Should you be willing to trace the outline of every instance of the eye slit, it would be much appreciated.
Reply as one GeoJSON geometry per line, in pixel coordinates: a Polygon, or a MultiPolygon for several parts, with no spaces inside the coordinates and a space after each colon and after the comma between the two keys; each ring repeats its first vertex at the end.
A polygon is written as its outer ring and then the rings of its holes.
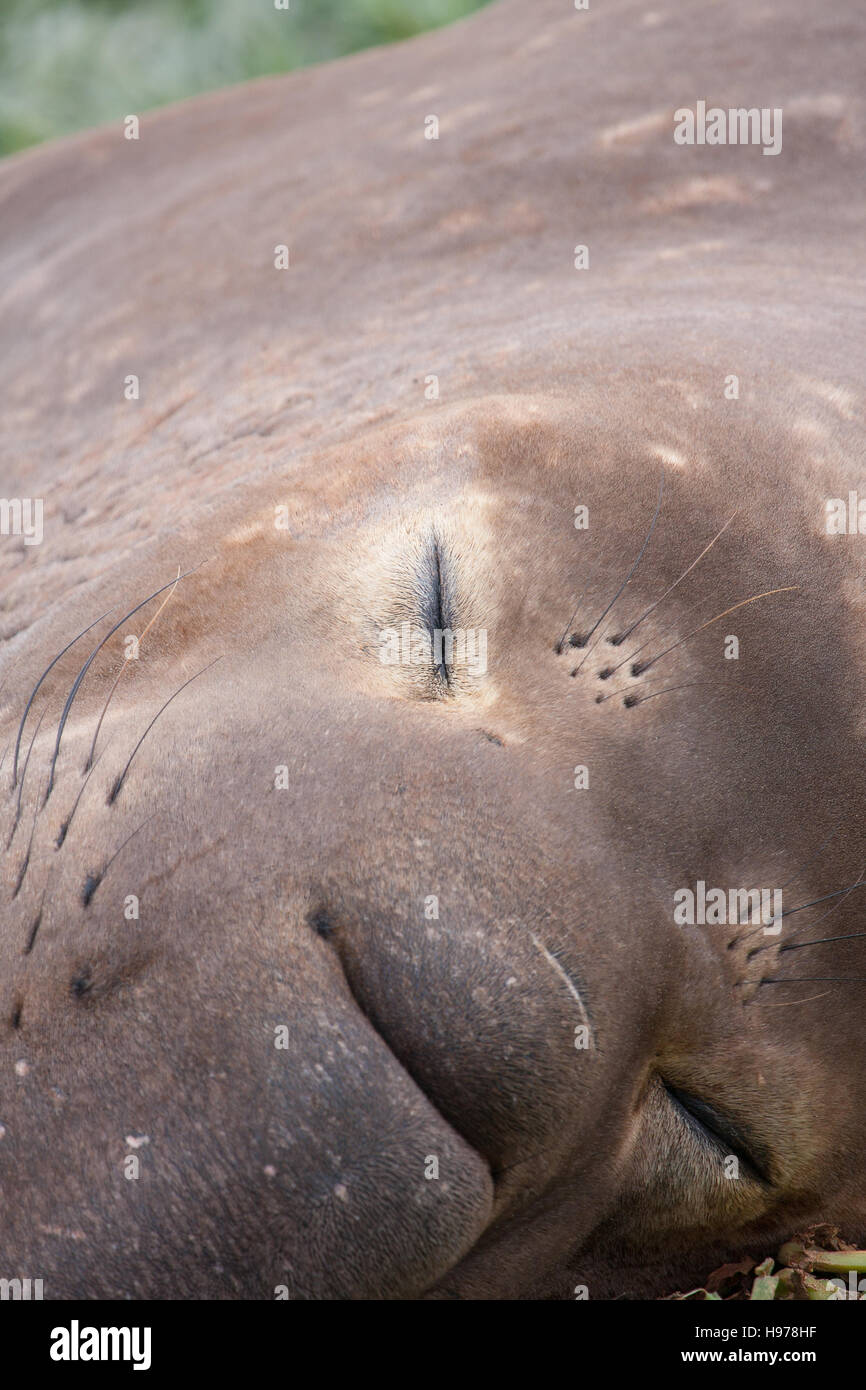
{"type": "MultiPolygon", "coordinates": [[[[437,635],[456,628],[454,593],[455,589],[454,560],[449,548],[441,539],[434,530],[428,537],[420,560],[418,574],[418,607],[421,624],[433,642],[437,635]]],[[[451,685],[452,673],[443,648],[439,646],[440,656],[434,655],[434,669],[437,680],[445,687],[451,685]]]]}
{"type": "Polygon", "coordinates": [[[745,1165],[749,1175],[767,1185],[771,1184],[766,1156],[762,1155],[760,1161],[754,1157],[755,1145],[749,1146],[738,1126],[708,1103],[662,1080],[662,1084],[675,1110],[705,1143],[712,1143],[714,1148],[735,1156],[745,1165]]]}

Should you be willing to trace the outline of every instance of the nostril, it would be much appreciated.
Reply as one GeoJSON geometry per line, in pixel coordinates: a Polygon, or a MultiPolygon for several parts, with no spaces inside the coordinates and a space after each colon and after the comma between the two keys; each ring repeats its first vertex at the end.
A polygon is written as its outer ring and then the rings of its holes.
{"type": "Polygon", "coordinates": [[[70,991],[74,997],[80,999],[90,992],[93,985],[92,971],[90,965],[84,965],[76,974],[70,982],[70,991]]]}
{"type": "Polygon", "coordinates": [[[310,914],[308,919],[310,926],[314,929],[317,934],[325,940],[330,940],[335,934],[336,928],[332,920],[324,909],[317,909],[310,914]]]}

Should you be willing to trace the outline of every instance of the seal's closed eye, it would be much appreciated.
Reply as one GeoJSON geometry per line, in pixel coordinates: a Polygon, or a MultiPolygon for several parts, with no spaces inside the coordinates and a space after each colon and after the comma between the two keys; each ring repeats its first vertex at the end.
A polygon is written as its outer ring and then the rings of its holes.
{"type": "MultiPolygon", "coordinates": [[[[425,544],[419,567],[419,585],[418,602],[422,625],[433,640],[436,633],[443,633],[456,628],[454,592],[453,561],[449,551],[434,531],[425,544]]],[[[435,672],[438,678],[446,684],[450,683],[451,676],[449,664],[443,653],[441,642],[436,646],[435,672]]]]}
{"type": "Polygon", "coordinates": [[[715,1148],[737,1157],[755,1178],[769,1184],[766,1156],[759,1161],[753,1156],[756,1144],[747,1142],[741,1130],[735,1123],[709,1103],[679,1089],[663,1079],[662,1084],[672,1104],[683,1119],[706,1142],[711,1142],[715,1148]]]}

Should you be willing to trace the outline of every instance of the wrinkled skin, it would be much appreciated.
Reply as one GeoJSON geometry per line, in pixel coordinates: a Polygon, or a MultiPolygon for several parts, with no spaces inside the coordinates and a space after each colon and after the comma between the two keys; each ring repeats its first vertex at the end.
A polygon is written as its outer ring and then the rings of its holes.
{"type": "Polygon", "coordinates": [[[5,495],[45,497],[43,544],[0,536],[0,753],[0,1191],[1,1272],[42,1278],[49,1297],[395,1297],[616,1297],[665,1293],[815,1220],[839,1222],[850,1241],[866,1239],[863,897],[856,889],[786,918],[781,932],[674,922],[674,892],[687,885],[784,886],[786,910],[863,878],[864,537],[825,534],[825,499],[863,490],[863,11],[856,5],[693,3],[651,15],[631,0],[579,14],[559,3],[507,0],[465,24],[390,50],[145,115],[138,144],[101,131],[8,161],[0,173],[5,495]],[[784,150],[676,147],[671,113],[698,100],[784,108],[784,150]],[[382,665],[381,628],[436,617],[488,632],[487,673],[382,665]],[[58,651],[111,608],[50,670],[32,704],[12,777],[17,728],[33,686],[58,651]],[[71,703],[50,782],[61,711],[83,662],[116,623],[71,703]],[[733,515],[716,544],[624,643],[616,640],[677,580],[733,515]],[[635,574],[601,623],[649,531],[664,476],[659,516],[635,574]],[[130,633],[142,642],[112,694],[130,633]],[[291,245],[291,270],[273,269],[273,246],[291,245]],[[574,243],[590,245],[590,270],[573,269],[574,243]],[[140,375],[141,400],[123,400],[126,374],[140,375]],[[439,141],[422,138],[430,111],[442,121],[439,141]],[[776,589],[698,632],[717,613],[776,589]]]}

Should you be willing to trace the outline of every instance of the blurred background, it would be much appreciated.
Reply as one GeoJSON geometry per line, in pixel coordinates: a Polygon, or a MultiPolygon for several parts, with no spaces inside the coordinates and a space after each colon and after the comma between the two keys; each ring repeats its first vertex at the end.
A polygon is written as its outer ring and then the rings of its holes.
{"type": "Polygon", "coordinates": [[[449,22],[482,7],[489,0],[289,0],[289,10],[276,10],[273,0],[0,0],[0,156],[49,139],[218,87],[340,56],[369,46],[405,38],[449,22]]]}

